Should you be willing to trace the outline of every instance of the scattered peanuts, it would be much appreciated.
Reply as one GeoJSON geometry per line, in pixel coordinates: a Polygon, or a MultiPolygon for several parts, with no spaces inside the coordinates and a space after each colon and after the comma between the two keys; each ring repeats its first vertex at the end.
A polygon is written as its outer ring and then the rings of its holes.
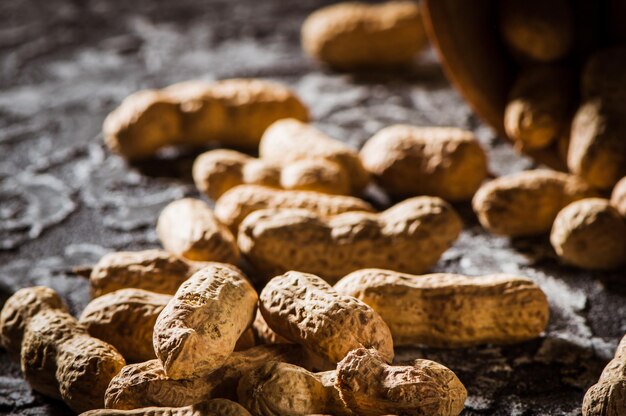
{"type": "Polygon", "coordinates": [[[590,388],[586,393],[583,401],[582,412],[583,416],[624,416],[626,408],[626,336],[624,336],[618,346],[613,360],[606,365],[597,383],[590,388]]]}
{"type": "Polygon", "coordinates": [[[549,315],[549,306],[545,295],[539,287],[527,278],[507,275],[493,275],[474,277],[451,274],[434,274],[419,276],[378,269],[365,269],[351,273],[334,285],[335,290],[341,294],[356,297],[376,310],[391,329],[395,346],[465,347],[483,344],[510,344],[524,341],[537,337],[546,327],[549,315]]]}
{"type": "Polygon", "coordinates": [[[103,128],[106,144],[114,152],[129,159],[140,159],[152,157],[162,148],[176,145],[203,146],[215,141],[226,146],[255,149],[264,131],[274,121],[289,117],[304,121],[308,121],[308,109],[286,86],[258,79],[231,79],[210,83],[191,81],[176,84],[161,90],[147,90],[136,92],[125,99],[119,107],[109,114],[104,123],[103,128]]]}
{"type": "Polygon", "coordinates": [[[616,184],[612,192],[611,197],[611,203],[618,211],[622,216],[622,217],[626,218],[626,175],[616,184]]]}
{"type": "Polygon", "coordinates": [[[349,212],[326,218],[303,210],[264,210],[255,212],[248,216],[240,226],[238,240],[241,251],[252,265],[264,276],[272,276],[292,270],[316,274],[332,284],[348,273],[362,268],[375,267],[386,268],[411,273],[422,273],[432,267],[457,238],[462,228],[461,220],[451,206],[437,197],[415,197],[401,202],[381,213],[349,212]]]}
{"type": "Polygon", "coordinates": [[[383,129],[366,142],[360,154],[363,164],[385,191],[395,197],[401,197],[425,195],[437,196],[450,201],[460,201],[470,199],[487,175],[487,160],[484,152],[473,133],[461,129],[448,127],[418,127],[407,125],[395,125],[383,129]]]}
{"type": "Polygon", "coordinates": [[[94,410],[81,414],[81,416],[121,416],[125,415],[162,416],[252,416],[247,410],[239,404],[226,399],[214,399],[183,407],[174,408],[160,407],[141,408],[132,410],[125,410],[103,409],[94,410]]]}
{"type": "Polygon", "coordinates": [[[512,237],[544,234],[549,232],[558,212],[571,202],[588,197],[595,196],[595,192],[583,181],[575,176],[553,171],[543,170],[532,170],[501,177],[484,184],[477,192],[474,197],[472,203],[473,208],[482,226],[492,233],[512,237]]]}

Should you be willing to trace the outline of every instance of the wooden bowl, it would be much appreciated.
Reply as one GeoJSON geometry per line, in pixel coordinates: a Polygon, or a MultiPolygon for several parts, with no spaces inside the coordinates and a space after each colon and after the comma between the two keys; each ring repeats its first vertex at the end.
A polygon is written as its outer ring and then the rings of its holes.
{"type": "MultiPolygon", "coordinates": [[[[438,54],[445,73],[449,79],[481,119],[493,128],[502,136],[506,137],[503,124],[504,111],[508,94],[518,70],[517,66],[510,58],[501,41],[499,30],[497,0],[423,0],[424,22],[431,41],[438,54]]],[[[537,160],[555,169],[566,170],[565,163],[559,158],[556,143],[551,147],[526,153],[537,160]]]]}

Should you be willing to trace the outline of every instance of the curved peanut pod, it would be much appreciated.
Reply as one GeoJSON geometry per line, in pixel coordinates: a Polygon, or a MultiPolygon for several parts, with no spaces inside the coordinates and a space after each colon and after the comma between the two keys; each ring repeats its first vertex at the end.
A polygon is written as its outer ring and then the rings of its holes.
{"type": "Polygon", "coordinates": [[[586,393],[583,401],[582,412],[583,416],[623,416],[626,409],[626,336],[624,336],[618,346],[614,359],[607,364],[602,373],[597,383],[590,388],[586,393]]]}
{"type": "Polygon", "coordinates": [[[196,273],[184,282],[159,316],[154,327],[153,343],[156,355],[162,363],[166,374],[173,379],[180,379],[205,375],[219,368],[233,351],[238,340],[242,334],[252,323],[254,319],[258,297],[255,290],[243,275],[227,266],[208,266],[196,273]]]}
{"type": "Polygon", "coordinates": [[[133,416],[234,416],[252,416],[247,410],[239,404],[226,399],[214,399],[183,407],[152,407],[129,410],[101,409],[85,412],[80,416],[122,416],[126,415],[133,416]]]}
{"type": "Polygon", "coordinates": [[[488,343],[506,344],[524,341],[538,336],[547,326],[549,314],[549,305],[545,295],[537,285],[527,278],[507,275],[493,275],[474,277],[451,274],[434,274],[419,276],[378,269],[364,269],[349,274],[335,285],[335,290],[342,294],[356,297],[377,311],[390,328],[396,346],[423,345],[434,347],[464,347],[488,343]]]}
{"type": "Polygon", "coordinates": [[[328,283],[314,275],[292,271],[270,280],[261,293],[259,307],[265,320],[272,330],[283,337],[302,346],[332,363],[337,363],[352,349],[363,347],[377,349],[385,360],[391,362],[394,355],[392,339],[388,327],[377,313],[364,303],[352,297],[340,295],[328,283]]]}
{"type": "Polygon", "coordinates": [[[435,264],[443,252],[449,248],[461,232],[462,222],[452,207],[444,201],[435,197],[416,197],[404,201],[379,214],[362,213],[358,212],[341,214],[327,218],[301,210],[262,210],[249,215],[240,226],[238,241],[241,251],[255,268],[267,277],[293,270],[316,274],[333,283],[348,273],[362,268],[377,267],[412,273],[423,273],[435,264]]]}

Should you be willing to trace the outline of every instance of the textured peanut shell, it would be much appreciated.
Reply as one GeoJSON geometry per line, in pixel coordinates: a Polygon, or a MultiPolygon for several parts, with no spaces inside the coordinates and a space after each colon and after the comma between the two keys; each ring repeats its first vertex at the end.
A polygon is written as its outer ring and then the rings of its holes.
{"type": "Polygon", "coordinates": [[[354,413],[363,416],[396,415],[443,416],[456,416],[462,411],[467,394],[466,389],[454,373],[446,367],[433,361],[419,359],[414,361],[413,366],[388,366],[377,351],[361,348],[352,351],[337,365],[336,387],[339,389],[341,398],[354,413]]]}
{"type": "Polygon", "coordinates": [[[483,185],[474,196],[472,203],[473,209],[483,227],[492,233],[511,237],[536,235],[548,233],[556,216],[561,209],[570,203],[577,200],[595,195],[594,191],[582,180],[572,175],[548,170],[531,170],[497,178],[483,185]]]}
{"type": "Polygon", "coordinates": [[[589,198],[572,203],[559,212],[554,222],[550,237],[551,244],[563,262],[586,269],[601,270],[614,269],[626,263],[626,221],[607,199],[589,198]]]}
{"type": "Polygon", "coordinates": [[[364,303],[352,297],[340,295],[327,283],[321,278],[311,274],[290,271],[269,281],[261,293],[259,299],[259,307],[266,322],[276,333],[289,340],[300,345],[332,363],[337,363],[352,349],[363,347],[378,349],[385,360],[391,362],[394,356],[392,339],[388,327],[377,313],[364,303]]]}
{"type": "Polygon", "coordinates": [[[341,294],[356,297],[377,311],[391,330],[395,346],[465,347],[483,344],[509,344],[524,341],[538,336],[547,326],[549,314],[549,305],[545,295],[538,286],[529,279],[507,275],[494,275],[473,277],[451,274],[434,274],[419,276],[378,269],[364,269],[350,274],[335,284],[335,290],[341,294]]]}
{"type": "Polygon", "coordinates": [[[374,212],[373,207],[365,201],[351,196],[331,195],[308,191],[292,191],[282,190],[256,185],[240,185],[230,190],[217,200],[215,207],[215,213],[219,220],[235,232],[243,220],[254,211],[273,208],[292,208],[303,209],[318,213],[324,216],[334,215],[350,211],[359,211],[374,212]]]}
{"type": "Polygon", "coordinates": [[[327,218],[301,210],[264,210],[253,213],[241,224],[238,239],[241,251],[255,268],[265,276],[273,276],[292,269],[319,275],[332,284],[345,275],[358,269],[374,267],[383,268],[418,274],[430,269],[453,243],[461,232],[462,224],[454,209],[444,201],[435,197],[416,197],[404,201],[379,214],[354,212],[341,214],[327,218]]]}
{"type": "Polygon", "coordinates": [[[230,79],[209,83],[191,81],[173,85],[165,89],[139,91],[126,98],[104,121],[103,130],[106,144],[112,151],[130,159],[139,159],[151,157],[163,147],[178,145],[201,146],[214,142],[224,145],[252,149],[256,147],[265,129],[276,120],[290,117],[304,121],[308,121],[308,110],[290,89],[281,84],[257,79],[230,79]]]}
{"type": "Polygon", "coordinates": [[[626,175],[616,184],[612,192],[610,202],[618,211],[622,216],[622,217],[626,218],[626,175]]]}
{"type": "Polygon", "coordinates": [[[184,198],[168,204],[159,215],[156,230],[163,247],[174,254],[195,261],[213,261],[227,263],[236,263],[239,258],[239,253],[235,239],[227,227],[220,223],[206,203],[200,200],[191,198],[184,198]]]}
{"type": "Polygon", "coordinates": [[[179,380],[172,379],[167,376],[158,360],[152,360],[142,363],[127,365],[120,372],[110,383],[105,396],[106,407],[116,409],[130,409],[153,406],[168,407],[176,407],[185,406],[209,399],[218,397],[236,400],[236,394],[237,384],[242,375],[269,361],[279,361],[293,363],[298,363],[302,361],[302,348],[296,345],[263,345],[239,352],[235,352],[228,357],[222,366],[212,373],[205,376],[179,380]]]}
{"type": "Polygon", "coordinates": [[[222,266],[208,266],[190,277],[178,290],[158,317],[154,329],[153,343],[155,352],[162,364],[167,375],[174,379],[180,379],[205,375],[219,368],[233,351],[237,341],[242,334],[252,323],[254,319],[258,297],[255,290],[243,275],[228,267],[222,266]]]}
{"type": "Polygon", "coordinates": [[[132,362],[143,361],[156,358],[152,343],[154,325],[160,312],[164,309],[172,296],[147,291],[140,289],[129,288],[112,292],[92,300],[86,307],[80,317],[79,322],[85,326],[91,336],[102,340],[114,346],[127,360],[132,362]]]}
{"type": "Polygon", "coordinates": [[[139,415],[146,416],[251,416],[251,414],[243,407],[237,403],[226,399],[214,399],[187,406],[181,407],[152,407],[129,410],[102,409],[94,410],[81,414],[81,416],[122,416],[126,415],[139,416],[139,415]]]}
{"type": "Polygon", "coordinates": [[[487,175],[487,159],[484,151],[472,132],[450,127],[418,127],[407,125],[394,125],[381,130],[366,142],[360,153],[363,164],[385,191],[395,197],[426,195],[437,196],[450,201],[460,201],[470,199],[487,175]]]}
{"type": "Polygon", "coordinates": [[[332,67],[347,70],[368,67],[395,66],[409,63],[427,43],[427,39],[421,18],[421,13],[416,3],[409,1],[390,1],[375,5],[357,2],[346,2],[322,8],[310,15],[303,24],[301,36],[303,49],[312,57],[332,67]]]}
{"type": "Polygon", "coordinates": [[[613,360],[609,362],[602,372],[597,384],[593,385],[586,393],[583,401],[582,412],[583,416],[622,416],[626,415],[626,336],[624,336],[618,346],[613,360]]]}
{"type": "Polygon", "coordinates": [[[350,188],[353,194],[359,194],[368,184],[370,179],[369,174],[362,165],[356,150],[337,140],[333,139],[310,125],[295,119],[278,120],[267,128],[259,144],[259,154],[261,159],[268,161],[281,163],[315,159],[323,159],[337,164],[345,171],[350,183],[350,188]]]}

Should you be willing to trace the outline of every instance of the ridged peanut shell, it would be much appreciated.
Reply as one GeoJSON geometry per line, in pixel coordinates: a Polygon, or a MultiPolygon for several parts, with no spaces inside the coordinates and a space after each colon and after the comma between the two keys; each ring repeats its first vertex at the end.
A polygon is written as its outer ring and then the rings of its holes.
{"type": "Polygon", "coordinates": [[[618,346],[614,358],[607,365],[604,369],[597,383],[590,388],[585,394],[582,407],[582,412],[583,416],[624,416],[626,413],[626,336],[624,336],[618,346]]]}
{"type": "Polygon", "coordinates": [[[156,407],[142,408],[130,410],[100,409],[83,413],[81,416],[122,416],[126,415],[133,416],[234,416],[251,416],[251,414],[243,407],[237,403],[226,399],[213,399],[195,404],[178,408],[156,407]]]}

